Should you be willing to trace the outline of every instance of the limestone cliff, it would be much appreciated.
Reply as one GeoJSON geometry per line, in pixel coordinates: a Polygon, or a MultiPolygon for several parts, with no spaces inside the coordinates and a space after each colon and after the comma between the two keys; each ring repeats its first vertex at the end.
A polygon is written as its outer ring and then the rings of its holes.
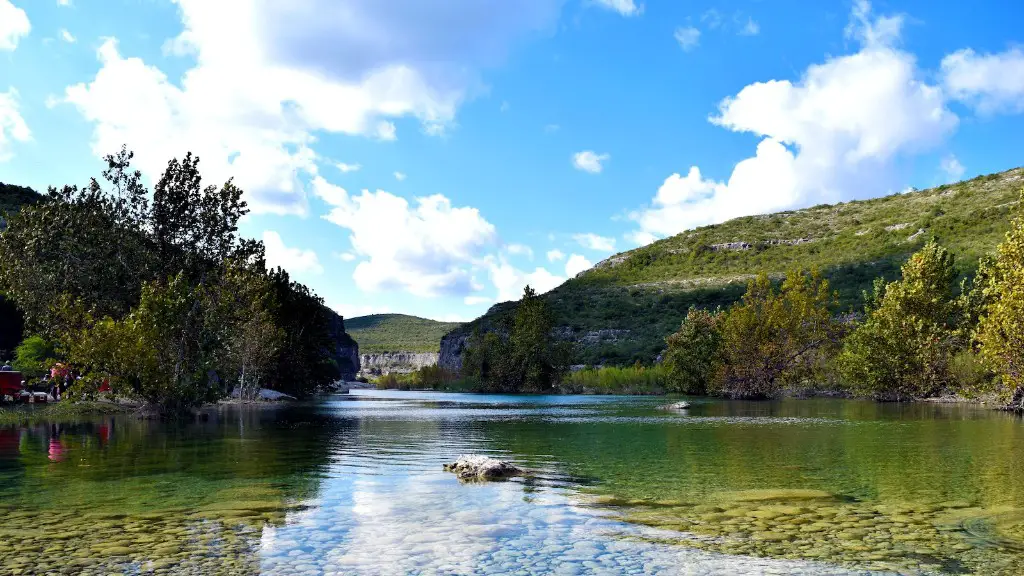
{"type": "Polygon", "coordinates": [[[333,356],[340,369],[342,379],[348,381],[354,380],[360,369],[359,345],[346,331],[343,317],[328,309],[330,321],[330,331],[333,344],[333,356]]]}
{"type": "Polygon", "coordinates": [[[378,376],[390,373],[409,373],[420,368],[437,365],[439,353],[433,352],[411,352],[400,351],[396,352],[373,352],[361,354],[361,368],[362,374],[368,377],[378,376]]]}

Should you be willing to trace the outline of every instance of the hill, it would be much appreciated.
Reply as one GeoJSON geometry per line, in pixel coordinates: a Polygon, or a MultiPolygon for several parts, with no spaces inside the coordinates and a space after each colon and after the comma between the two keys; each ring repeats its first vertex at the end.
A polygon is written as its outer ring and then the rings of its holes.
{"type": "Polygon", "coordinates": [[[440,339],[448,332],[459,327],[460,323],[443,322],[401,314],[378,314],[345,319],[346,330],[358,342],[361,353],[403,352],[438,352],[440,339]]]}
{"type": "MultiPolygon", "coordinates": [[[[702,227],[613,256],[544,295],[562,335],[579,343],[577,362],[588,364],[647,362],[657,357],[664,348],[664,338],[677,329],[688,307],[727,305],[742,296],[746,281],[761,270],[780,278],[788,269],[818,267],[840,294],[842,311],[861,307],[863,293],[877,276],[894,279],[902,262],[932,236],[956,255],[960,274],[972,274],[979,256],[992,252],[1004,236],[1024,185],[1024,169],[1020,168],[959,183],[872,199],[735,219],[721,224],[702,227]]],[[[448,334],[442,344],[440,365],[456,368],[465,339],[472,330],[493,328],[516,307],[512,302],[495,305],[482,317],[448,334]]]]}

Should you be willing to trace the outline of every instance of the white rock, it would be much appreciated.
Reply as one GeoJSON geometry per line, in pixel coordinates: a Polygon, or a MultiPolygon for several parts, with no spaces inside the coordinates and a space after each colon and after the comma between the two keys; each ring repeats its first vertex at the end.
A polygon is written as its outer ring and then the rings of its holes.
{"type": "Polygon", "coordinates": [[[444,470],[454,472],[460,480],[493,480],[522,475],[525,471],[509,462],[480,455],[462,455],[454,463],[444,464],[444,470]]]}

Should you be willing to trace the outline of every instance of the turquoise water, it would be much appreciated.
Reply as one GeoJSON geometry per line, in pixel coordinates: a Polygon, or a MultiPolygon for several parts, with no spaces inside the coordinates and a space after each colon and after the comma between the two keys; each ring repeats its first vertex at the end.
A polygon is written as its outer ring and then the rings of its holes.
{"type": "Polygon", "coordinates": [[[1010,415],[967,406],[887,405],[841,400],[799,400],[753,403],[695,399],[689,411],[663,411],[664,397],[517,396],[355,391],[312,404],[254,408],[220,407],[204,421],[172,425],[118,416],[72,423],[0,428],[0,543],[0,573],[169,574],[472,574],[476,573],[699,574],[1024,573],[1024,423],[1010,415]],[[464,485],[440,466],[466,452],[513,459],[533,473],[507,482],[464,485]]]}

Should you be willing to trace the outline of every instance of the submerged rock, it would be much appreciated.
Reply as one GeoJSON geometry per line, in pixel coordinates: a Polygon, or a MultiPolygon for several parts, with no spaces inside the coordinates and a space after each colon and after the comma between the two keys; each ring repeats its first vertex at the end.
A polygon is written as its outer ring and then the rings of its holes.
{"type": "Polygon", "coordinates": [[[454,463],[444,464],[444,470],[454,472],[460,480],[497,480],[525,474],[525,470],[509,462],[480,455],[461,455],[454,463]]]}
{"type": "Polygon", "coordinates": [[[691,407],[690,403],[685,401],[681,401],[675,403],[663,406],[662,409],[667,410],[683,410],[687,409],[691,407]]]}

